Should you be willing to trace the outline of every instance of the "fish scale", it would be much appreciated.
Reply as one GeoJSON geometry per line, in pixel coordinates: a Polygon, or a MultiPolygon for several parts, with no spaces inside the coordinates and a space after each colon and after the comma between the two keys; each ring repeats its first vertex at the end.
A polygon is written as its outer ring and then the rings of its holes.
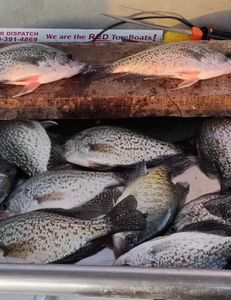
{"type": "Polygon", "coordinates": [[[207,175],[216,175],[220,177],[222,183],[229,185],[231,177],[231,134],[230,136],[231,128],[231,120],[227,118],[206,120],[202,125],[197,139],[197,148],[199,157],[200,165],[207,175]]]}
{"type": "Polygon", "coordinates": [[[92,168],[97,168],[133,165],[142,161],[148,162],[153,161],[167,157],[182,154],[182,150],[178,147],[170,143],[157,140],[131,130],[114,126],[100,126],[91,128],[85,130],[68,139],[65,145],[65,157],[69,162],[92,168]]]}
{"type": "Polygon", "coordinates": [[[24,86],[23,90],[13,97],[21,96],[29,93],[36,89],[39,85],[58,80],[71,77],[83,71],[87,66],[86,64],[79,61],[70,54],[67,54],[57,49],[46,45],[35,43],[36,44],[30,43],[26,44],[17,44],[4,47],[0,49],[0,81],[7,84],[22,85],[24,86]]]}
{"type": "Polygon", "coordinates": [[[231,73],[231,64],[230,53],[227,53],[216,47],[211,43],[207,41],[201,41],[197,42],[193,41],[186,41],[178,43],[171,43],[165,44],[151,48],[121,59],[103,68],[105,73],[119,73],[136,74],[144,76],[160,76],[176,78],[184,80],[178,87],[180,88],[189,86],[200,80],[208,79],[222,75],[231,73]]]}
{"type": "Polygon", "coordinates": [[[181,232],[157,238],[144,243],[134,248],[127,253],[118,258],[114,265],[125,265],[145,267],[168,268],[189,268],[212,269],[221,269],[226,267],[230,260],[231,256],[231,237],[225,237],[217,235],[198,232],[181,232]]]}
{"type": "Polygon", "coordinates": [[[160,165],[160,166],[147,170],[147,174],[143,175],[132,182],[127,186],[117,202],[119,202],[127,197],[134,197],[137,201],[137,209],[147,215],[147,221],[146,228],[141,232],[128,232],[115,234],[113,237],[113,245],[116,252],[119,255],[129,250],[135,246],[151,238],[160,234],[169,224],[176,214],[180,202],[184,200],[189,190],[189,184],[179,182],[175,185],[171,180],[171,167],[166,165],[160,165]]]}
{"type": "MultiPolygon", "coordinates": [[[[184,230],[184,227],[190,224],[194,224],[195,227],[197,222],[213,221],[227,225],[231,225],[230,218],[230,211],[231,199],[230,195],[226,194],[218,193],[209,193],[211,194],[206,194],[199,197],[185,204],[181,209],[175,219],[172,226],[175,231],[179,231],[184,230]]],[[[214,226],[210,226],[212,231],[213,227],[214,226]]]]}
{"type": "Polygon", "coordinates": [[[38,121],[4,121],[0,123],[0,157],[5,160],[11,164],[16,166],[20,168],[29,175],[34,175],[46,171],[49,158],[51,145],[50,140],[45,130],[38,121]]]}
{"type": "Polygon", "coordinates": [[[13,259],[20,259],[30,263],[47,263],[59,260],[69,256],[82,248],[89,242],[110,233],[133,228],[137,230],[142,229],[145,225],[145,219],[141,212],[135,211],[136,201],[125,201],[115,206],[108,215],[89,220],[82,220],[77,218],[69,217],[60,213],[53,213],[48,210],[41,210],[19,215],[0,221],[0,239],[1,241],[0,248],[3,252],[3,255],[13,259]]]}
{"type": "Polygon", "coordinates": [[[9,195],[4,204],[7,208],[5,209],[12,215],[23,213],[40,208],[54,207],[59,208],[68,208],[78,207],[85,204],[98,195],[106,188],[113,186],[124,184],[126,181],[126,177],[123,173],[103,172],[94,172],[74,170],[61,170],[59,171],[49,171],[33,177],[29,179],[18,187],[9,195]]]}

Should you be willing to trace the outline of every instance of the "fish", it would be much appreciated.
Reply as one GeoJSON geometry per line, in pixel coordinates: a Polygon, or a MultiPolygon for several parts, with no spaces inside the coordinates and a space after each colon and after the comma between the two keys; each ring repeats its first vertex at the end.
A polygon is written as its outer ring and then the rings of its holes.
{"type": "Polygon", "coordinates": [[[183,230],[184,227],[191,224],[203,221],[217,221],[215,222],[231,225],[231,195],[223,193],[217,192],[215,193],[211,193],[203,195],[195,199],[190,201],[184,205],[178,213],[172,225],[172,229],[177,232],[183,230]]]}
{"type": "Polygon", "coordinates": [[[197,139],[197,148],[199,159],[199,163],[201,168],[206,174],[209,178],[217,177],[219,178],[223,189],[231,185],[231,141],[230,137],[231,127],[231,119],[227,118],[218,118],[216,119],[209,119],[203,122],[199,130],[199,133],[197,139]]]}
{"type": "Polygon", "coordinates": [[[58,261],[66,258],[67,256],[70,260],[70,255],[74,256],[76,254],[79,260],[79,251],[89,245],[90,242],[96,239],[121,230],[142,229],[145,225],[146,220],[142,213],[136,210],[137,201],[128,199],[115,206],[109,214],[90,220],[84,220],[67,216],[60,213],[53,213],[48,210],[39,210],[15,216],[4,220],[0,220],[0,248],[3,256],[13,261],[14,259],[21,260],[27,263],[37,263],[44,264],[58,261]]]}
{"type": "Polygon", "coordinates": [[[12,165],[1,159],[0,160],[0,203],[2,203],[5,199],[12,189],[14,185],[14,181],[17,173],[17,171],[16,167],[12,165]]]}
{"type": "MultiPolygon", "coordinates": [[[[71,208],[72,209],[54,208],[49,208],[49,211],[55,213],[61,213],[64,215],[70,216],[83,219],[90,219],[95,218],[99,216],[104,215],[108,213],[113,209],[114,205],[122,193],[121,191],[122,187],[118,187],[116,188],[106,189],[91,200],[80,206],[71,208]]],[[[9,213],[8,215],[7,212],[3,210],[2,212],[4,212],[5,216],[9,217],[9,213]]],[[[7,210],[7,207],[3,208],[7,210]]]]}
{"type": "Polygon", "coordinates": [[[103,67],[98,67],[98,74],[116,74],[127,75],[132,74],[147,77],[166,77],[179,79],[183,81],[175,89],[185,88],[191,86],[199,81],[208,79],[231,73],[231,53],[220,49],[212,43],[207,41],[183,41],[164,44],[150,48],[129,56],[123,58],[103,67]]]}
{"type": "Polygon", "coordinates": [[[15,44],[4,47],[0,49],[0,64],[1,68],[0,75],[0,82],[5,84],[20,85],[25,87],[17,94],[13,96],[15,98],[31,93],[41,85],[44,84],[62,79],[71,77],[80,73],[87,68],[87,64],[81,62],[70,53],[65,53],[53,47],[42,44],[34,43],[28,43],[24,44],[15,44]]]}
{"type": "Polygon", "coordinates": [[[28,176],[32,176],[46,171],[48,163],[50,157],[51,145],[50,139],[42,125],[37,121],[31,120],[26,121],[0,121],[0,158],[24,171],[28,176]]]}
{"type": "Polygon", "coordinates": [[[11,216],[28,212],[34,210],[45,208],[62,208],[67,209],[80,207],[97,196],[109,188],[124,185],[127,181],[127,173],[101,172],[94,172],[74,170],[55,170],[53,171],[48,171],[32,177],[27,180],[16,188],[3,202],[0,206],[1,209],[5,209],[11,216]]]}
{"type": "Polygon", "coordinates": [[[210,233],[222,236],[231,236],[231,225],[229,224],[222,223],[216,220],[203,220],[205,221],[200,221],[193,223],[188,224],[183,227],[180,231],[180,232],[184,231],[187,232],[191,231],[204,232],[210,233]]]}
{"type": "Polygon", "coordinates": [[[231,252],[231,237],[222,236],[218,235],[200,232],[180,232],[165,236],[156,238],[146,242],[132,249],[118,258],[114,264],[117,265],[124,265],[141,267],[172,268],[176,269],[180,268],[213,269],[224,269],[230,264],[231,252]]]}
{"type": "Polygon", "coordinates": [[[146,215],[147,222],[144,230],[137,232],[123,232],[113,235],[113,247],[117,256],[128,251],[135,246],[160,234],[167,228],[175,216],[181,203],[185,200],[189,190],[189,184],[185,182],[177,182],[175,185],[171,180],[171,167],[167,165],[160,165],[160,166],[153,168],[147,170],[147,174],[139,177],[135,180],[128,184],[116,203],[117,203],[128,197],[133,196],[136,200],[138,204],[136,208],[146,215]]]}
{"type": "Polygon", "coordinates": [[[174,156],[184,156],[183,152],[181,148],[170,143],[157,140],[128,129],[114,126],[99,126],[95,127],[89,128],[78,133],[67,140],[65,144],[65,157],[68,162],[92,169],[107,169],[120,166],[128,166],[143,162],[163,161],[166,158],[174,156]]]}

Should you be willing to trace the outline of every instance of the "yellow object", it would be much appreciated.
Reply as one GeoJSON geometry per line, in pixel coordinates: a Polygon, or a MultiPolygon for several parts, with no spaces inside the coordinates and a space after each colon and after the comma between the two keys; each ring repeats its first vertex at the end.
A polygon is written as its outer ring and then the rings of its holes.
{"type": "Polygon", "coordinates": [[[176,42],[190,40],[192,40],[192,36],[190,35],[180,33],[170,32],[172,31],[168,31],[164,33],[164,38],[163,40],[165,43],[176,42]]]}

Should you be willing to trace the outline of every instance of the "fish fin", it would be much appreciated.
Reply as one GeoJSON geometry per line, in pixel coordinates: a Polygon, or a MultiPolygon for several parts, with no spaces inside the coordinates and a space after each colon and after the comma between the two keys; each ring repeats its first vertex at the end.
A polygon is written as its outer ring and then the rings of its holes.
{"type": "Polygon", "coordinates": [[[134,165],[127,166],[127,170],[125,172],[124,168],[119,168],[117,169],[117,173],[118,177],[122,179],[125,184],[129,183],[133,181],[139,177],[147,174],[148,172],[146,165],[146,162],[143,161],[134,165]]]}
{"type": "Polygon", "coordinates": [[[158,159],[154,161],[152,161],[147,164],[148,168],[156,167],[157,166],[163,164],[167,165],[169,167],[169,171],[170,177],[175,177],[181,174],[187,170],[189,168],[195,165],[196,164],[196,160],[194,157],[185,155],[183,152],[172,156],[167,157],[158,159]]]}
{"type": "Polygon", "coordinates": [[[2,242],[0,242],[0,249],[2,252],[4,257],[6,257],[8,252],[8,247],[2,242]]]}
{"type": "Polygon", "coordinates": [[[185,153],[195,156],[197,156],[196,139],[196,138],[191,136],[191,137],[186,138],[180,141],[176,141],[175,144],[176,145],[180,147],[185,153]]]}
{"type": "Polygon", "coordinates": [[[128,196],[121,201],[112,209],[110,213],[105,216],[106,220],[109,221],[110,226],[111,224],[111,229],[112,233],[120,232],[121,231],[140,230],[144,229],[146,225],[146,219],[144,215],[139,211],[135,209],[137,206],[137,202],[135,198],[131,195],[128,196]]]}
{"type": "Polygon", "coordinates": [[[117,189],[113,189],[111,190],[106,190],[101,193],[97,196],[91,200],[79,207],[78,208],[79,212],[79,216],[80,218],[89,219],[97,217],[103,214],[106,214],[112,210],[119,197],[121,196],[122,192],[117,189]]]}
{"type": "Polygon", "coordinates": [[[148,172],[146,165],[146,162],[142,161],[142,162],[135,164],[137,165],[130,166],[132,167],[131,171],[128,171],[126,175],[126,173],[124,173],[126,178],[126,181],[129,182],[133,181],[139,177],[142,176],[146,175],[148,172]]]}
{"type": "Polygon", "coordinates": [[[36,210],[37,211],[45,212],[49,213],[56,214],[67,217],[78,218],[79,218],[79,213],[78,208],[67,209],[59,208],[45,208],[36,210]]]}
{"type": "Polygon", "coordinates": [[[32,240],[28,240],[24,242],[14,243],[6,246],[5,244],[1,242],[0,244],[0,248],[3,252],[3,256],[5,257],[18,258],[26,259],[26,258],[30,252],[31,254],[31,246],[32,248],[34,244],[32,240]]]}
{"type": "Polygon", "coordinates": [[[194,84],[200,80],[198,79],[188,79],[186,80],[185,80],[179,84],[176,88],[170,89],[172,90],[176,90],[192,86],[194,84]]]}
{"type": "Polygon", "coordinates": [[[206,221],[201,221],[185,225],[180,231],[186,232],[191,231],[206,232],[206,233],[222,235],[223,236],[230,236],[231,234],[231,226],[226,224],[223,224],[218,221],[214,220],[204,220],[206,221]]]}
{"type": "Polygon", "coordinates": [[[38,76],[31,76],[31,77],[23,79],[22,80],[17,82],[18,84],[25,85],[21,91],[17,94],[12,97],[14,98],[19,97],[30,93],[40,86],[40,84],[38,80],[38,76]]]}
{"type": "Polygon", "coordinates": [[[52,192],[54,193],[44,194],[45,195],[35,197],[35,201],[36,200],[38,204],[41,204],[45,202],[51,201],[55,201],[62,200],[62,197],[63,193],[59,192],[52,192]]]}
{"type": "Polygon", "coordinates": [[[231,218],[231,196],[223,196],[225,197],[212,199],[208,201],[203,203],[203,206],[208,210],[210,214],[217,216],[225,220],[226,220],[231,218]]]}
{"type": "Polygon", "coordinates": [[[190,185],[188,182],[177,182],[175,185],[177,188],[179,196],[180,196],[179,199],[178,209],[180,209],[185,205],[186,199],[187,194],[189,193],[190,185]]]}
{"type": "Polygon", "coordinates": [[[107,170],[111,169],[113,167],[109,165],[105,165],[95,162],[97,161],[88,161],[87,166],[88,168],[92,169],[107,170]]]}
{"type": "Polygon", "coordinates": [[[51,262],[51,264],[70,264],[75,263],[87,257],[97,253],[98,252],[104,248],[105,248],[105,237],[103,237],[89,242],[75,252],[61,259],[51,262]]]}
{"type": "Polygon", "coordinates": [[[45,121],[40,121],[40,124],[46,129],[54,126],[58,126],[59,124],[55,121],[51,120],[47,120],[45,121]]]}

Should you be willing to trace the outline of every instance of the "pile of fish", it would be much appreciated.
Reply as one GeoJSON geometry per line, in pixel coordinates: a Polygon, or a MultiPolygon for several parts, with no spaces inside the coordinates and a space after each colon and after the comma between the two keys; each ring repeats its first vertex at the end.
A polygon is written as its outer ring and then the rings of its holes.
{"type": "Polygon", "coordinates": [[[99,126],[85,129],[66,139],[59,138],[50,132],[50,126],[60,126],[53,121],[0,121],[0,252],[10,262],[37,263],[74,263],[95,253],[107,246],[113,248],[117,258],[114,264],[134,266],[166,268],[197,268],[220,269],[229,268],[231,257],[231,194],[229,189],[231,184],[231,119],[226,119],[208,119],[203,122],[196,138],[198,160],[192,159],[191,155],[181,146],[155,139],[129,129],[112,126],[99,126]],[[210,194],[203,195],[189,202],[184,203],[191,186],[186,182],[173,183],[173,179],[197,162],[208,176],[216,176],[221,184],[221,190],[210,194]]]}
{"type": "Polygon", "coordinates": [[[43,84],[56,81],[65,78],[69,78],[78,74],[96,74],[95,79],[114,74],[138,76],[149,78],[158,77],[168,77],[183,80],[176,89],[188,87],[199,81],[231,73],[231,53],[226,51],[210,42],[206,41],[185,41],[185,42],[165,44],[142,51],[130,56],[125,57],[109,64],[100,66],[90,65],[82,61],[71,54],[63,52],[50,46],[35,43],[27,44],[17,44],[4,47],[0,49],[0,82],[6,84],[20,85],[24,86],[22,90],[13,97],[18,97],[30,93],[43,84]]]}

